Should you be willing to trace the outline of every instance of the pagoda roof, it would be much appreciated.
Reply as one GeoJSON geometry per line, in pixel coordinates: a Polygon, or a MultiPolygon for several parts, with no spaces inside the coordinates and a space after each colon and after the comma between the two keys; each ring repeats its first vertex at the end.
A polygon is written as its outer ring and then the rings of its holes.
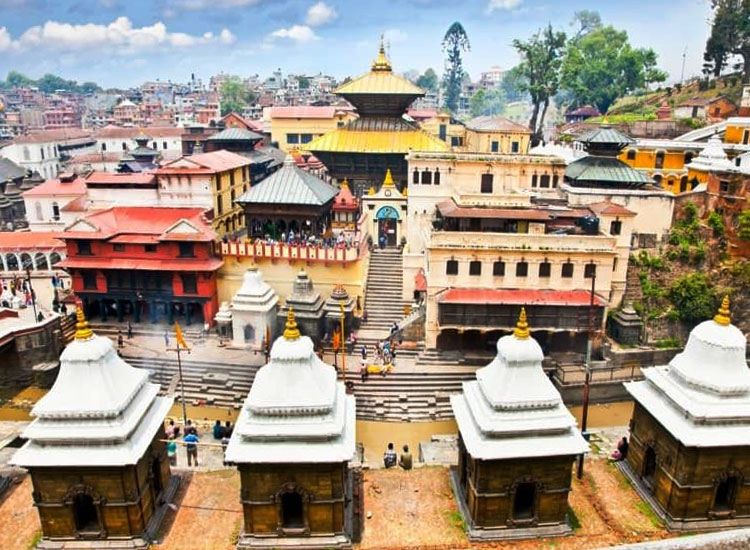
{"type": "Polygon", "coordinates": [[[256,142],[263,139],[262,135],[247,129],[233,127],[231,128],[227,128],[207,138],[208,141],[251,141],[256,142]]]}
{"type": "Polygon", "coordinates": [[[61,354],[59,374],[52,388],[32,409],[31,414],[35,419],[21,435],[29,441],[13,456],[12,463],[25,467],[68,466],[119,466],[137,463],[144,455],[163,422],[165,416],[174,401],[171,397],[158,397],[159,387],[149,381],[149,375],[146,370],[134,368],[119,357],[110,338],[94,335],[79,308],[75,338],[61,354]]]}
{"type": "Polygon", "coordinates": [[[5,181],[26,177],[26,169],[20,166],[9,159],[0,156],[0,181],[5,181]]]}
{"type": "Polygon", "coordinates": [[[750,370],[746,361],[747,340],[743,333],[730,322],[729,299],[725,298],[718,313],[713,319],[700,324],[691,331],[686,348],[667,365],[643,369],[644,381],[625,383],[627,390],[666,430],[687,447],[747,446],[750,439],[750,370]]]}
{"type": "Polygon", "coordinates": [[[340,211],[356,211],[358,208],[358,200],[351,191],[347,181],[345,179],[341,185],[340,189],[334,200],[333,210],[340,211]]]}
{"type": "Polygon", "coordinates": [[[536,457],[578,455],[589,451],[588,445],[579,432],[575,419],[565,406],[559,393],[542,369],[543,352],[536,340],[530,337],[525,311],[522,307],[519,321],[513,334],[499,339],[497,343],[497,356],[490,364],[477,371],[475,380],[463,383],[463,393],[451,397],[451,403],[461,436],[470,455],[475,459],[486,460],[518,459],[536,457]]]}
{"type": "Polygon", "coordinates": [[[646,174],[632,168],[624,162],[614,157],[589,155],[574,161],[567,166],[564,177],[573,185],[589,187],[598,184],[604,184],[608,186],[616,187],[620,184],[625,187],[639,187],[653,182],[646,174]]]}
{"type": "Polygon", "coordinates": [[[607,124],[603,124],[598,127],[593,129],[578,137],[576,141],[586,144],[598,144],[617,145],[620,149],[630,144],[635,143],[635,140],[607,124]]]}
{"type": "Polygon", "coordinates": [[[319,178],[297,167],[293,158],[289,156],[280,169],[253,186],[235,201],[241,204],[288,204],[322,206],[332,201],[337,196],[337,189],[319,178]]]}

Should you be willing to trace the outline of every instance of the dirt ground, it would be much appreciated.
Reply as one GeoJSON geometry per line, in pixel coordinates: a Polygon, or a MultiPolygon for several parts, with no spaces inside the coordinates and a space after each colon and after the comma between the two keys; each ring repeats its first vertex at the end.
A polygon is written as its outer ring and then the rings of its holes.
{"type": "Polygon", "coordinates": [[[33,505],[31,478],[26,475],[21,482],[10,487],[0,502],[0,516],[3,527],[0,531],[0,548],[25,550],[33,547],[41,533],[41,527],[36,509],[33,505]]]}

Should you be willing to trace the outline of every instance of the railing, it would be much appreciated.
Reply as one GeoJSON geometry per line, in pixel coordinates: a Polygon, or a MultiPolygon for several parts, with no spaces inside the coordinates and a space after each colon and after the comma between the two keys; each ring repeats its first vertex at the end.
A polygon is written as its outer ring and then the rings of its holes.
{"type": "Polygon", "coordinates": [[[432,232],[430,244],[431,248],[443,248],[492,249],[542,251],[549,250],[559,252],[579,252],[614,253],[616,243],[615,238],[604,235],[568,235],[517,233],[472,232],[436,230],[432,232]]]}
{"type": "Polygon", "coordinates": [[[264,259],[313,262],[338,262],[344,264],[358,260],[365,256],[367,249],[367,243],[362,241],[350,247],[342,246],[322,246],[301,244],[271,243],[260,240],[253,243],[247,242],[221,242],[221,252],[223,256],[251,257],[264,259]]]}
{"type": "MultiPolygon", "coordinates": [[[[651,366],[632,363],[627,365],[613,366],[608,365],[592,366],[590,373],[591,376],[590,381],[594,384],[599,383],[618,382],[642,379],[642,375],[641,368],[651,366]]],[[[585,381],[585,369],[583,365],[558,365],[555,371],[555,376],[562,385],[582,385],[585,381]]]]}

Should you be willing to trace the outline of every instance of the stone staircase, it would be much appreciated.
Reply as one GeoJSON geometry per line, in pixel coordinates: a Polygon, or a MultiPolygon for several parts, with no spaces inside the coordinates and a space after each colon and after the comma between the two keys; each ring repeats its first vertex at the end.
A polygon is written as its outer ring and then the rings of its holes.
{"type": "Polygon", "coordinates": [[[439,366],[450,367],[456,366],[473,367],[484,366],[491,362],[494,357],[493,353],[467,352],[449,350],[445,351],[434,349],[424,349],[417,354],[416,364],[421,367],[439,366]]]}
{"type": "Polygon", "coordinates": [[[360,330],[363,334],[358,340],[363,340],[362,336],[371,338],[374,342],[387,336],[393,323],[399,321],[404,317],[402,293],[403,283],[403,263],[401,251],[394,248],[374,249],[371,253],[367,279],[365,299],[365,309],[367,313],[367,322],[361,326],[360,330]]]}
{"type": "MultiPolygon", "coordinates": [[[[170,340],[174,340],[174,325],[163,323],[154,324],[146,322],[132,323],[133,336],[141,336],[162,337],[165,331],[169,331],[170,340]]],[[[127,332],[127,322],[108,321],[104,322],[94,320],[89,322],[91,327],[98,335],[114,337],[121,331],[124,336],[127,332]]],[[[195,341],[201,339],[202,335],[202,326],[198,324],[193,324],[189,326],[180,325],[186,339],[190,341],[195,341]]]]}

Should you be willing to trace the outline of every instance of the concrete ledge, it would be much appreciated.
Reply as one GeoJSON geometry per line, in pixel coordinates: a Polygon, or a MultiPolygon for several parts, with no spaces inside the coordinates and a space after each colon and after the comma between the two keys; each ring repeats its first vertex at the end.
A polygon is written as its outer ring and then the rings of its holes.
{"type": "Polygon", "coordinates": [[[450,468],[450,475],[451,486],[460,512],[465,523],[469,540],[475,541],[511,540],[567,536],[572,533],[572,529],[567,522],[561,524],[517,527],[513,528],[483,528],[475,526],[465,502],[458,478],[457,468],[450,468]]]}
{"type": "Polygon", "coordinates": [[[715,550],[744,549],[750,547],[750,528],[733,530],[662,540],[616,546],[611,550],[715,550]]]}
{"type": "Polygon", "coordinates": [[[638,494],[652,509],[657,516],[662,520],[669,531],[683,532],[694,531],[716,531],[746,527],[750,526],[750,517],[745,517],[726,519],[677,519],[670,517],[643,482],[626,461],[619,461],[614,464],[633,485],[638,494]]]}
{"type": "Polygon", "coordinates": [[[282,537],[270,536],[264,537],[249,535],[243,532],[240,536],[239,540],[236,546],[236,550],[275,550],[288,548],[298,550],[351,549],[352,547],[351,541],[344,535],[332,535],[301,537],[282,537]]]}

